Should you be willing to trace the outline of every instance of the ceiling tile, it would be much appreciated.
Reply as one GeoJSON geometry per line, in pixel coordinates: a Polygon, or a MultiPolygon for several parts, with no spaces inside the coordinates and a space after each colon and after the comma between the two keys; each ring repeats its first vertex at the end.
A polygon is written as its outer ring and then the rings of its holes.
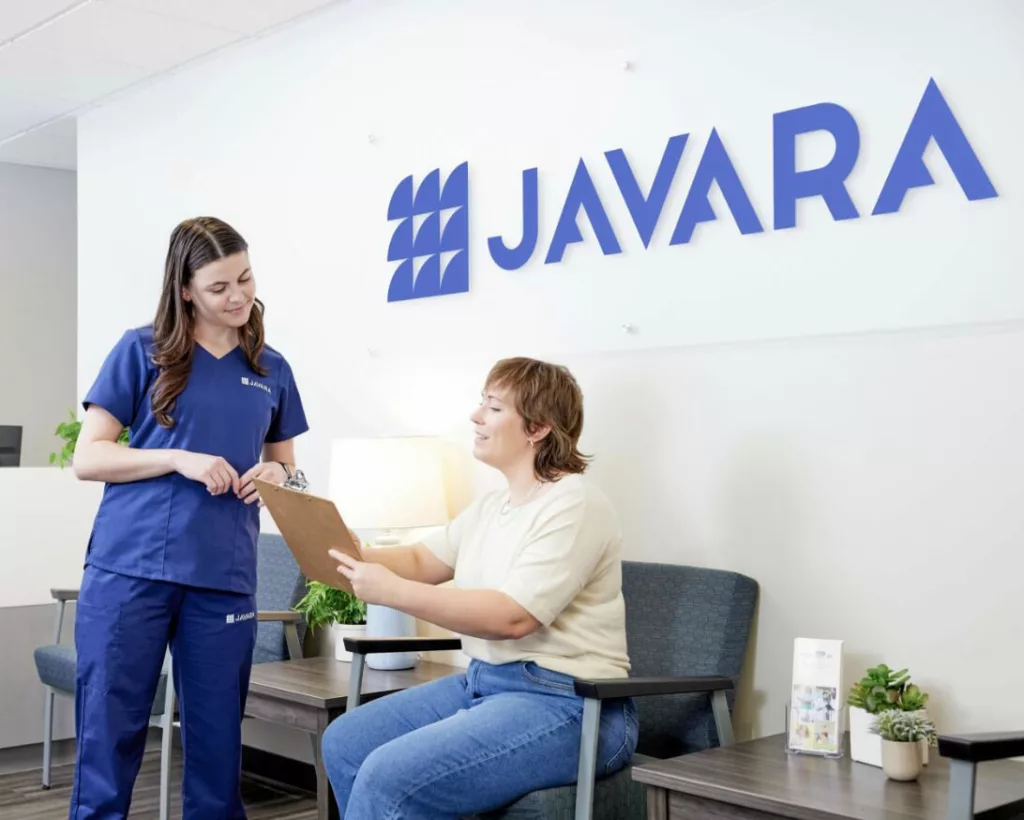
{"type": "Polygon", "coordinates": [[[67,112],[70,107],[66,101],[22,94],[0,91],[0,142],[5,139],[67,112]]]}
{"type": "Polygon", "coordinates": [[[194,23],[107,2],[98,1],[88,4],[46,26],[25,39],[33,48],[66,55],[73,60],[89,59],[99,61],[108,60],[146,68],[154,71],[167,69],[240,39],[238,33],[202,24],[194,23]]]}
{"type": "Polygon", "coordinates": [[[0,44],[24,32],[66,10],[82,4],[88,0],[0,0],[0,44]]]}
{"type": "Polygon", "coordinates": [[[41,49],[37,44],[39,38],[34,34],[0,49],[0,94],[38,95],[65,100],[77,107],[142,80],[151,73],[148,69],[91,56],[73,54],[62,50],[52,51],[41,49]]]}
{"type": "Polygon", "coordinates": [[[55,121],[47,126],[0,145],[0,162],[10,162],[22,164],[74,170],[77,165],[77,120],[73,117],[66,117],[55,121]]]}
{"type": "Polygon", "coordinates": [[[254,34],[282,22],[295,18],[312,10],[332,4],[337,0],[178,0],[170,4],[167,0],[103,0],[105,1],[206,24],[233,31],[254,34]]]}

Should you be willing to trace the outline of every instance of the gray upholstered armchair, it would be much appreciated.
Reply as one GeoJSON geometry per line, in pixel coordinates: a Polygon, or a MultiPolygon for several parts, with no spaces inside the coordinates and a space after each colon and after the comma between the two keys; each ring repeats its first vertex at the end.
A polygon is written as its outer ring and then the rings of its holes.
{"type": "MultiPolygon", "coordinates": [[[[289,549],[279,535],[265,534],[260,536],[258,547],[258,578],[257,601],[259,623],[253,663],[300,658],[305,625],[300,615],[292,610],[305,592],[305,580],[289,549]]],[[[50,788],[51,776],[53,711],[56,695],[74,698],[77,660],[74,644],[61,642],[66,604],[78,598],[78,590],[56,589],[50,591],[57,604],[53,643],[36,649],[34,655],[39,678],[46,688],[44,717],[43,788],[50,788]]],[[[169,788],[172,730],[176,722],[175,700],[171,674],[171,658],[168,652],[159,680],[150,718],[150,725],[161,729],[161,820],[169,818],[170,792],[169,788]]]]}
{"type": "MultiPolygon", "coordinates": [[[[630,766],[605,779],[594,778],[600,701],[629,695],[637,699],[640,730],[635,764],[654,758],[667,758],[733,742],[731,715],[734,704],[735,689],[742,669],[758,597],[758,584],[752,579],[733,572],[667,564],[623,562],[623,590],[626,607],[628,648],[633,666],[630,679],[575,682],[577,691],[585,700],[577,784],[534,792],[487,816],[496,820],[590,818],[621,820],[647,817],[644,787],[631,779],[630,766]]],[[[357,708],[366,654],[381,652],[459,649],[459,639],[417,638],[345,638],[345,647],[354,654],[347,708],[357,708]]]]}
{"type": "MultiPolygon", "coordinates": [[[[938,740],[938,749],[941,756],[950,759],[950,774],[947,816],[950,820],[972,820],[975,816],[975,800],[977,777],[977,767],[982,763],[1024,756],[1024,732],[988,733],[940,736],[938,740]]],[[[1014,817],[1024,816],[1024,801],[1016,801],[992,810],[984,816],[1014,817]]]]}

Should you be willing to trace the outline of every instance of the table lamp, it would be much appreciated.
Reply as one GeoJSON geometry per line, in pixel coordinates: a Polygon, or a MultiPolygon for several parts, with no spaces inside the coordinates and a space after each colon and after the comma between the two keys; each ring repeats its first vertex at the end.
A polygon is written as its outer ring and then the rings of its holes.
{"type": "MultiPolygon", "coordinates": [[[[449,519],[441,441],[431,437],[395,437],[391,438],[347,438],[333,441],[329,480],[329,494],[348,526],[354,530],[372,530],[380,532],[373,540],[374,548],[398,545],[402,539],[394,531],[445,525],[449,519]]],[[[367,604],[366,631],[368,637],[416,636],[415,617],[384,606],[367,604]]],[[[404,669],[416,666],[416,653],[387,653],[367,655],[366,664],[375,669],[404,669]]]]}

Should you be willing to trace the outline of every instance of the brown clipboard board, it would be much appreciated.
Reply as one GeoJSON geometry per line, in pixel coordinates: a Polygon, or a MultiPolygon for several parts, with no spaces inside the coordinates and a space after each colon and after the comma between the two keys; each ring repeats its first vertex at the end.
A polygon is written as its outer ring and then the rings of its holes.
{"type": "Polygon", "coordinates": [[[352,593],[352,588],[348,579],[337,571],[338,563],[327,551],[332,548],[361,561],[363,557],[360,549],[353,541],[337,507],[331,500],[257,479],[252,480],[287,545],[295,557],[300,569],[307,579],[352,593]]]}

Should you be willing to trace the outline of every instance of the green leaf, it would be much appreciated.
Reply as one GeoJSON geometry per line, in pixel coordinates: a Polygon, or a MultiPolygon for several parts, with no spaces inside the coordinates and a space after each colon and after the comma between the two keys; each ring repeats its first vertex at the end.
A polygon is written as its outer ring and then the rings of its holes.
{"type": "Polygon", "coordinates": [[[847,699],[847,704],[861,708],[872,714],[877,714],[887,711],[922,712],[930,697],[921,691],[919,686],[911,682],[909,670],[905,668],[893,671],[883,663],[866,670],[861,680],[851,686],[847,699]]]}
{"type": "Polygon", "coordinates": [[[293,609],[304,614],[311,630],[334,623],[343,624],[364,624],[366,615],[366,604],[351,594],[318,582],[308,582],[306,594],[293,609]]]}
{"type": "MultiPolygon", "coordinates": [[[[73,410],[68,410],[69,421],[58,423],[54,434],[64,442],[60,452],[50,454],[50,464],[57,464],[62,468],[72,461],[81,429],[81,422],[77,419],[73,410]]],[[[121,430],[117,442],[128,446],[130,442],[129,430],[126,428],[121,430]]]]}

